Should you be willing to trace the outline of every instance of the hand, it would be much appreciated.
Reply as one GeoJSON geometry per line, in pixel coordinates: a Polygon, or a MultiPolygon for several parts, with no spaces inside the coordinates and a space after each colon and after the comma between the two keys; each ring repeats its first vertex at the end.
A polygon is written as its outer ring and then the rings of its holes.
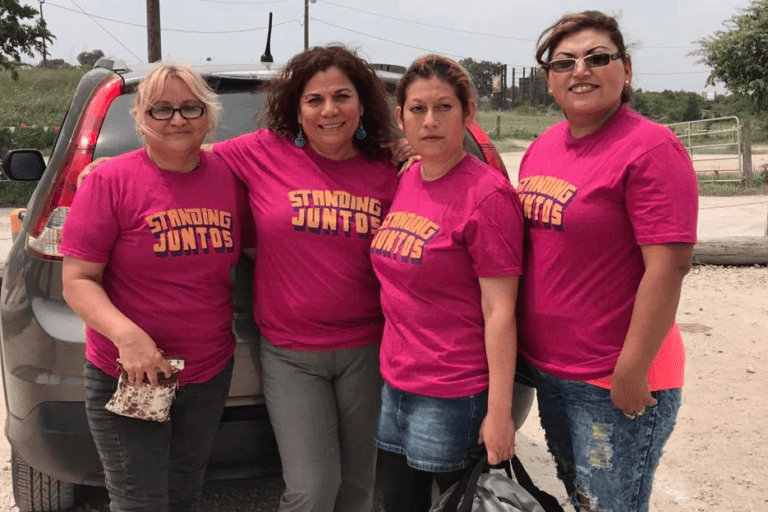
{"type": "Polygon", "coordinates": [[[95,160],[86,166],[80,173],[77,178],[76,184],[76,188],[79,189],[84,179],[99,165],[104,162],[112,158],[113,157],[100,157],[95,160]]]}
{"type": "Polygon", "coordinates": [[[641,416],[646,413],[646,408],[651,408],[655,406],[657,401],[650,393],[646,372],[638,371],[632,368],[624,368],[617,365],[612,376],[611,387],[611,397],[613,405],[624,412],[631,420],[636,416],[641,416]]]}
{"type": "Polygon", "coordinates": [[[145,376],[153,387],[159,387],[158,372],[162,372],[167,379],[173,375],[173,370],[153,341],[142,329],[137,329],[128,333],[116,342],[119,352],[119,361],[128,376],[129,384],[138,387],[144,382],[145,376]]]}
{"type": "Polygon", "coordinates": [[[488,414],[483,420],[480,428],[478,440],[479,444],[484,444],[487,452],[489,465],[496,465],[506,460],[513,458],[515,451],[515,426],[511,414],[507,415],[500,415],[497,419],[488,414]]]}
{"type": "Polygon", "coordinates": [[[411,147],[406,138],[401,138],[397,140],[383,145],[383,147],[391,149],[392,155],[391,162],[399,168],[398,176],[402,175],[413,163],[422,159],[411,147]]]}

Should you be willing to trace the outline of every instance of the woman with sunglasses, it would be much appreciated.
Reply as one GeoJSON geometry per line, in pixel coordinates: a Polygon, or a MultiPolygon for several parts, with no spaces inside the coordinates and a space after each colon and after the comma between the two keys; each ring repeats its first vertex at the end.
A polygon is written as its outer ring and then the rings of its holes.
{"type": "Polygon", "coordinates": [[[567,118],[544,133],[530,146],[521,164],[518,189],[524,207],[526,231],[526,264],[518,303],[521,352],[535,369],[540,414],[549,447],[575,510],[647,511],[654,473],[664,444],[673,428],[680,403],[684,368],[683,344],[675,320],[683,279],[691,267],[693,246],[696,240],[697,200],[696,176],[684,147],[670,131],[641,117],[626,106],[631,96],[632,64],[615,19],[595,10],[565,15],[540,36],[535,57],[546,71],[549,89],[567,118]]]}
{"type": "Polygon", "coordinates": [[[220,107],[215,94],[189,66],[167,63],[155,67],[139,84],[132,113],[147,147],[110,159],[91,174],[77,192],[64,227],[61,248],[63,255],[63,294],[68,304],[86,323],[85,399],[88,422],[104,469],[111,511],[186,512],[197,510],[208,456],[229,393],[235,343],[232,332],[231,271],[240,256],[242,221],[249,218],[246,201],[232,173],[219,158],[201,150],[201,145],[217,124],[220,107]],[[104,407],[116,391],[121,370],[131,387],[147,383],[156,388],[174,372],[164,356],[181,356],[184,360],[168,422],[158,422],[115,414],[104,407]]]}

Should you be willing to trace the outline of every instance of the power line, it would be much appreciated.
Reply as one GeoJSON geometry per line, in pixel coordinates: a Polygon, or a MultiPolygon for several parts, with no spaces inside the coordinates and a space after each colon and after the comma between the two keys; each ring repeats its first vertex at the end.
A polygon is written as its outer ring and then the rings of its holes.
{"type": "Polygon", "coordinates": [[[510,40],[529,42],[536,42],[532,39],[520,38],[486,33],[484,32],[472,31],[450,27],[439,26],[421,22],[391,16],[372,12],[352,7],[347,6],[324,0],[324,3],[338,7],[371,15],[394,20],[412,24],[454,32],[458,32],[510,40]]]}
{"type": "Polygon", "coordinates": [[[137,55],[110,32],[104,27],[95,20],[94,17],[89,14],[78,5],[74,0],[70,0],[82,13],[88,16],[98,26],[103,30],[119,44],[140,61],[142,61],[141,57],[137,55]]]}
{"type": "MultiPolygon", "coordinates": [[[[171,32],[197,34],[229,34],[250,32],[264,30],[268,28],[268,26],[245,29],[222,31],[200,31],[180,29],[162,28],[162,32],[171,32]]],[[[78,14],[84,14],[92,19],[96,18],[115,23],[146,29],[146,25],[118,20],[90,14],[81,9],[79,11],[48,2],[46,5],[51,5],[78,14]]],[[[279,26],[295,22],[300,24],[300,20],[297,18],[274,24],[273,27],[279,26]]],[[[289,1],[287,0],[278,0],[281,1],[289,1]]]]}
{"type": "Polygon", "coordinates": [[[288,2],[294,0],[271,0],[251,2],[232,1],[216,0],[199,0],[203,2],[222,4],[252,5],[272,4],[288,2]]]}
{"type": "Polygon", "coordinates": [[[341,29],[350,32],[365,36],[382,41],[402,46],[416,49],[430,53],[439,53],[442,55],[463,59],[464,56],[440,52],[433,50],[392,40],[374,36],[370,34],[334,24],[314,17],[309,17],[313,21],[319,22],[332,27],[341,29]]]}

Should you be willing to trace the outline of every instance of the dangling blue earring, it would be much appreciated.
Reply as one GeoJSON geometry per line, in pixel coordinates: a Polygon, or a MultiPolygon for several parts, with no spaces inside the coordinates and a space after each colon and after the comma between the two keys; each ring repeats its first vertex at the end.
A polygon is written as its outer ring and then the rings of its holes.
{"type": "Polygon", "coordinates": [[[305,144],[305,140],[303,134],[301,125],[299,125],[299,130],[298,134],[295,139],[295,145],[300,148],[304,146],[305,144]]]}
{"type": "Polygon", "coordinates": [[[355,137],[359,140],[362,140],[366,138],[367,134],[367,133],[363,126],[362,122],[362,118],[361,118],[359,127],[355,133],[355,137]]]}

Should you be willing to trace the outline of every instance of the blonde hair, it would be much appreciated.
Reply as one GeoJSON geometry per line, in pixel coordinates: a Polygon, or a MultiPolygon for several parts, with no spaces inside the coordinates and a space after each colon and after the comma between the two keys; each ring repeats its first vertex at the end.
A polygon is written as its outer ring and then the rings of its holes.
{"type": "Polygon", "coordinates": [[[157,65],[143,77],[137,88],[134,101],[134,106],[131,112],[135,120],[137,129],[143,138],[143,130],[149,131],[145,122],[145,114],[147,110],[153,107],[162,94],[166,84],[171,79],[176,78],[182,81],[199,101],[203,103],[207,116],[208,126],[207,135],[212,135],[220,118],[221,110],[221,105],[216,94],[193,68],[186,64],[169,61],[157,65]]]}

